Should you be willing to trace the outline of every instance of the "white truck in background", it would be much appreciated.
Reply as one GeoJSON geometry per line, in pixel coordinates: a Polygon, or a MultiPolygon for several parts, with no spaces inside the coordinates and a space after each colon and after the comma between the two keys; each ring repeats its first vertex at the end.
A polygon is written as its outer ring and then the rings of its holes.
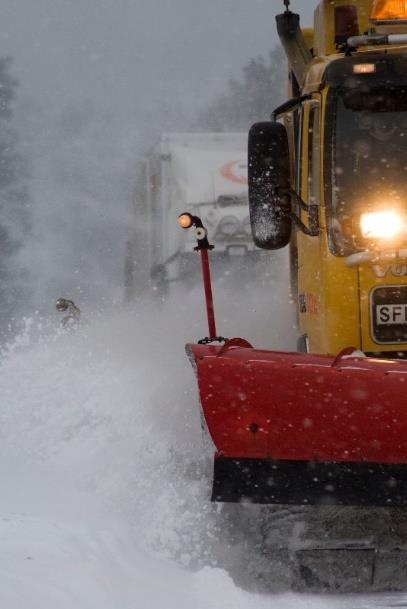
{"type": "Polygon", "coordinates": [[[150,284],[157,289],[188,274],[191,262],[195,260],[193,231],[181,231],[176,221],[179,214],[189,212],[201,218],[209,233],[209,240],[215,247],[212,257],[214,261],[231,255],[246,256],[253,255],[256,249],[252,239],[247,194],[247,133],[223,133],[169,133],[162,136],[145,161],[141,178],[135,191],[134,206],[136,224],[134,232],[133,243],[129,243],[126,277],[128,292],[136,292],[137,272],[144,265],[150,275],[150,284]]]}

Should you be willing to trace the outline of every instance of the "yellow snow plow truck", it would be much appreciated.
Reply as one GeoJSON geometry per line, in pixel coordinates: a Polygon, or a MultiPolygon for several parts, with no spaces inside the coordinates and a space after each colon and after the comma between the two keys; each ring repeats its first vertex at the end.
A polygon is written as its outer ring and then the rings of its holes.
{"type": "MultiPolygon", "coordinates": [[[[407,590],[407,188],[407,0],[321,0],[316,9],[314,30],[301,30],[298,15],[291,12],[289,0],[284,0],[286,11],[277,16],[277,28],[289,65],[289,100],[274,111],[271,121],[254,124],[249,133],[248,168],[250,218],[255,245],[271,250],[290,246],[292,291],[298,303],[299,353],[258,350],[242,339],[227,340],[221,347],[214,338],[186,348],[198,377],[202,412],[215,447],[212,497],[214,501],[271,504],[269,524],[262,555],[293,566],[293,585],[311,588],[407,590]]],[[[199,240],[202,228],[194,218],[199,240]]]]}
{"type": "Polygon", "coordinates": [[[255,241],[260,248],[275,249],[290,244],[293,292],[297,298],[300,333],[299,348],[303,351],[335,354],[351,344],[367,354],[396,358],[407,355],[407,3],[403,0],[322,0],[315,11],[315,30],[300,30],[299,16],[288,10],[277,17],[278,32],[290,66],[290,100],[274,112],[274,122],[254,124],[250,134],[249,151],[249,172],[252,227],[255,241]]]}
{"type": "MultiPolygon", "coordinates": [[[[388,466],[375,468],[374,463],[405,462],[403,433],[396,434],[391,442],[394,450],[385,444],[404,417],[406,400],[401,373],[407,353],[407,4],[406,0],[321,0],[316,9],[313,30],[301,30],[299,16],[291,11],[289,0],[284,0],[286,11],[277,16],[277,31],[287,56],[289,68],[289,100],[273,112],[272,121],[254,124],[250,131],[248,169],[250,214],[254,240],[258,247],[271,250],[290,246],[292,292],[298,304],[299,351],[308,353],[308,382],[301,384],[295,380],[299,368],[295,363],[287,377],[284,396],[293,382],[297,394],[281,413],[281,420],[270,417],[270,434],[279,431],[261,462],[279,471],[286,461],[275,461],[276,443],[286,441],[293,424],[282,426],[305,403],[295,447],[305,444],[294,458],[297,469],[308,449],[307,466],[300,477],[288,479],[286,495],[278,500],[263,481],[255,484],[270,503],[313,503],[317,508],[290,509],[289,518],[299,514],[291,533],[296,539],[285,542],[298,568],[297,575],[309,586],[354,590],[360,588],[382,590],[407,589],[407,512],[405,502],[389,496],[386,508],[378,479],[388,466]],[[350,347],[348,364],[330,381],[313,354],[337,355],[334,368],[350,347]],[[307,491],[321,483],[326,492],[328,476],[333,476],[331,508],[322,493],[308,494],[298,490],[308,475],[307,491]],[[318,452],[322,445],[334,448],[342,428],[347,431],[339,442],[344,450],[340,457],[318,452]],[[364,414],[357,423],[355,418],[360,399],[366,400],[364,414]],[[367,467],[367,478],[352,478],[355,468],[367,467]],[[371,378],[371,385],[365,383],[368,366],[378,366],[371,378]],[[321,407],[319,418],[309,415],[316,403],[321,407]],[[394,406],[399,414],[383,422],[394,406]],[[371,448],[383,453],[377,458],[367,454],[371,448]],[[320,390],[323,382],[331,383],[331,391],[320,390]],[[312,433],[317,429],[322,433],[315,442],[312,433]],[[342,466],[335,472],[332,463],[341,461],[342,466]],[[397,378],[401,381],[391,388],[391,382],[397,378]],[[292,499],[297,490],[303,498],[292,499]],[[344,493],[336,496],[342,484],[344,493]],[[380,428],[372,429],[381,420],[380,428]]],[[[273,381],[271,366],[267,383],[262,369],[262,397],[255,405],[255,412],[277,400],[278,379],[273,381]]],[[[385,476],[387,489],[400,493],[407,485],[405,472],[398,477],[385,476]]],[[[246,364],[257,371],[254,350],[246,364]]],[[[259,354],[257,368],[264,367],[265,354],[259,354]]],[[[215,481],[222,488],[222,474],[215,481]]]]}

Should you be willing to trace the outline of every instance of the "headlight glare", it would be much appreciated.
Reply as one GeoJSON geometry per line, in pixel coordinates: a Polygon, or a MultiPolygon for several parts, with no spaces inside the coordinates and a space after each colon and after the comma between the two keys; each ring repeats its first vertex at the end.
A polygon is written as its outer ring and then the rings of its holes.
{"type": "Polygon", "coordinates": [[[389,240],[399,237],[404,233],[405,227],[405,222],[403,217],[398,213],[394,211],[376,211],[378,212],[362,213],[360,219],[360,223],[361,233],[363,238],[368,238],[389,240]]]}

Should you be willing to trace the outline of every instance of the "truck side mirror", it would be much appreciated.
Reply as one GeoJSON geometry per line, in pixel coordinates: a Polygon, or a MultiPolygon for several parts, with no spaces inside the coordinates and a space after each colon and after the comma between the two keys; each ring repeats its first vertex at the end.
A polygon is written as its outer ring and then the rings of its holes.
{"type": "Polygon", "coordinates": [[[250,130],[248,144],[248,175],[250,216],[253,238],[257,247],[270,250],[279,249],[286,246],[290,242],[292,223],[290,184],[290,161],[287,131],[282,123],[274,122],[261,122],[253,125],[250,130]]]}

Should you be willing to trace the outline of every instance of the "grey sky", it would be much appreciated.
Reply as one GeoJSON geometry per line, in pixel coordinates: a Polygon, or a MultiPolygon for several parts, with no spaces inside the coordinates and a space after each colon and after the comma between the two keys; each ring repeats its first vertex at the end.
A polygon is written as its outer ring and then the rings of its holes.
{"type": "MultiPolygon", "coordinates": [[[[78,301],[102,299],[109,293],[122,295],[125,244],[128,234],[131,195],[139,161],[161,131],[189,128],[198,109],[204,107],[208,100],[222,93],[230,76],[237,76],[250,58],[270,51],[277,42],[274,17],[284,6],[280,0],[86,0],[0,0],[2,23],[0,34],[0,56],[10,54],[15,58],[13,70],[19,79],[17,123],[31,171],[30,194],[32,199],[33,235],[26,245],[25,255],[35,287],[35,302],[46,311],[54,298],[66,293],[78,301]]],[[[292,8],[302,12],[304,25],[310,25],[315,0],[292,0],[292,8]]]]}
{"type": "MultiPolygon", "coordinates": [[[[282,1],[272,0],[180,0],[34,0],[1,0],[2,30],[0,37],[0,53],[15,56],[15,69],[21,80],[21,96],[34,98],[40,104],[60,106],[69,101],[94,97],[112,107],[128,108],[148,105],[157,97],[174,97],[181,96],[199,99],[218,90],[225,78],[238,72],[241,66],[251,57],[268,51],[276,41],[274,16],[282,6],[282,1]]],[[[304,25],[311,23],[315,0],[292,0],[292,9],[302,13],[304,25]]]]}

